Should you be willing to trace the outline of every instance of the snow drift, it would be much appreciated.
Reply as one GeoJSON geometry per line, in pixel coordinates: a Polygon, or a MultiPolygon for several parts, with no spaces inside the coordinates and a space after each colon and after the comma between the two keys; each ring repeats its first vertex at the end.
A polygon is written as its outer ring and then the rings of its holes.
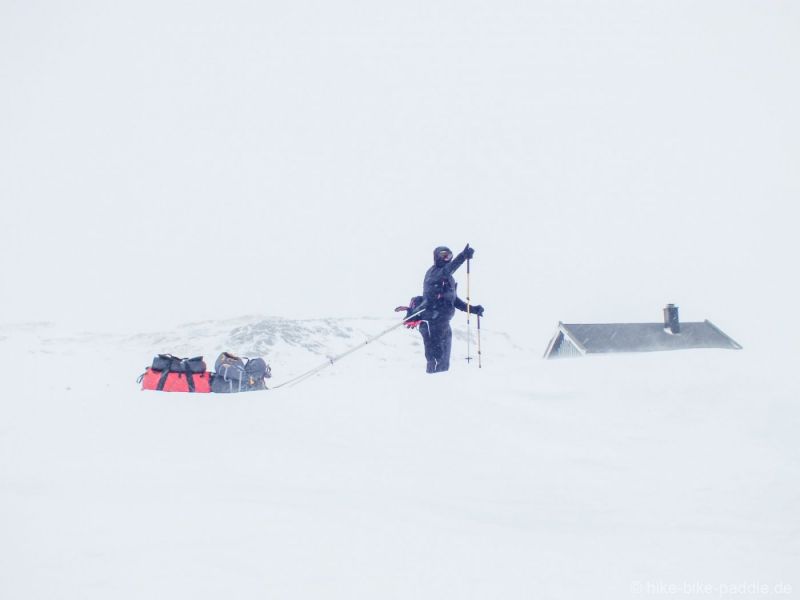
{"type": "Polygon", "coordinates": [[[714,585],[744,582],[791,583],[798,546],[796,533],[798,392],[789,368],[751,352],[699,351],[547,361],[503,335],[485,329],[483,370],[460,360],[463,330],[457,332],[452,372],[428,377],[417,332],[399,330],[294,388],[229,396],[139,392],[134,380],[155,351],[214,354],[219,349],[266,354],[280,380],[384,327],[388,321],[323,319],[297,322],[281,319],[247,318],[187,325],[166,333],[129,336],[70,333],[42,324],[0,330],[0,357],[15,368],[0,400],[0,521],[2,531],[0,592],[7,598],[376,598],[531,598],[621,598],[664,582],[703,581],[714,585]]]}

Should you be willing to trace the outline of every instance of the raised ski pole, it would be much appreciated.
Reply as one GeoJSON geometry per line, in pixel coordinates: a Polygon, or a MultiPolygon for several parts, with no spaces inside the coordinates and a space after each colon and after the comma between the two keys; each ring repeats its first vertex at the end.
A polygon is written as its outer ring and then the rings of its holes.
{"type": "Polygon", "coordinates": [[[468,363],[471,361],[471,340],[470,317],[470,259],[467,259],[467,293],[466,297],[467,311],[467,355],[466,359],[468,363]]]}
{"type": "Polygon", "coordinates": [[[480,323],[481,319],[479,314],[477,317],[477,341],[478,367],[480,368],[482,367],[481,360],[481,350],[480,323]]]}

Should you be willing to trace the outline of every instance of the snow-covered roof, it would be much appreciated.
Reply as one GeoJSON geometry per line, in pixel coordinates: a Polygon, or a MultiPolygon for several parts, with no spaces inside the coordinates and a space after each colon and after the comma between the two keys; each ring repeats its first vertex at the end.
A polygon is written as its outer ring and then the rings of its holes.
{"type": "Polygon", "coordinates": [[[681,322],[679,334],[671,334],[662,323],[561,324],[547,348],[545,359],[556,355],[562,343],[570,342],[580,354],[623,352],[641,352],[704,348],[742,349],[740,345],[709,321],[699,322],[681,322]]]}

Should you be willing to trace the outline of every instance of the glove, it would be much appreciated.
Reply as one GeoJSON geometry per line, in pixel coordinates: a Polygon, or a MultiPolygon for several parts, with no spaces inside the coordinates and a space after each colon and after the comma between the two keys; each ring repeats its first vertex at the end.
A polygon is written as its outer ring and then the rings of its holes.
{"type": "Polygon", "coordinates": [[[470,306],[470,314],[474,314],[478,316],[478,317],[482,317],[484,313],[484,309],[482,305],[473,305],[475,306],[470,306]]]}
{"type": "Polygon", "coordinates": [[[462,252],[466,259],[472,259],[474,254],[474,249],[469,246],[469,244],[467,244],[462,252]]]}
{"type": "Polygon", "coordinates": [[[421,322],[421,321],[417,320],[415,321],[408,321],[405,323],[405,327],[409,329],[414,329],[418,327],[421,322]]]}

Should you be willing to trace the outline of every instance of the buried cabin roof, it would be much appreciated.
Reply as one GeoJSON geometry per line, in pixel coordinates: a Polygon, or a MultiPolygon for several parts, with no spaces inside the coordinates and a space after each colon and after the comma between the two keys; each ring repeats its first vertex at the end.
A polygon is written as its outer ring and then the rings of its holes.
{"type": "Polygon", "coordinates": [[[558,355],[624,352],[643,352],[703,348],[742,349],[740,345],[724,333],[711,322],[707,320],[703,322],[681,322],[680,333],[673,334],[666,330],[663,323],[576,324],[559,323],[558,330],[548,345],[544,358],[550,358],[558,355]],[[572,345],[577,352],[566,353],[561,351],[562,344],[567,342],[572,345]]]}

